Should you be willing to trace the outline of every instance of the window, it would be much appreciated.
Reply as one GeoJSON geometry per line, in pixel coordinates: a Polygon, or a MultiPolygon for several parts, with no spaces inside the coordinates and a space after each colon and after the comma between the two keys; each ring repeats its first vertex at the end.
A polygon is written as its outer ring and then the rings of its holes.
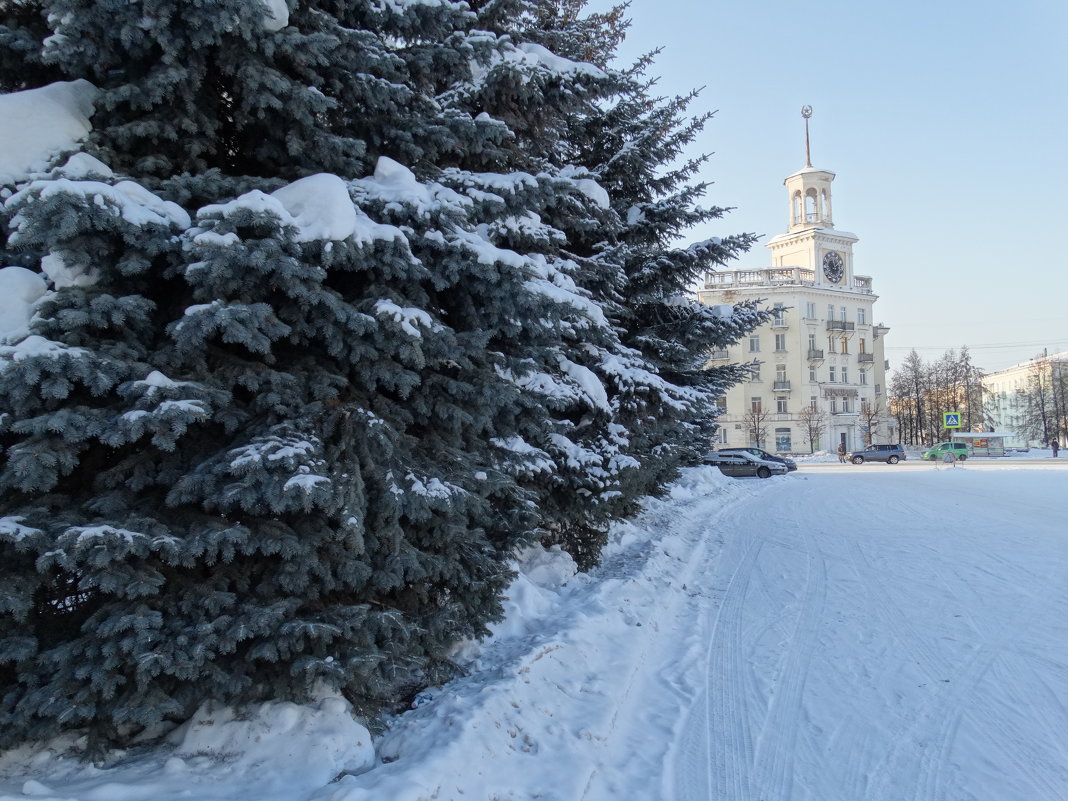
{"type": "Polygon", "coordinates": [[[850,406],[850,399],[845,397],[841,398],[842,408],[842,412],[847,413],[851,411],[850,406]]]}
{"type": "Polygon", "coordinates": [[[809,405],[812,410],[817,410],[817,396],[810,396],[810,400],[809,405]]]}
{"type": "Polygon", "coordinates": [[[779,326],[785,325],[784,312],[784,307],[780,305],[776,305],[772,311],[773,324],[779,326]]]}
{"type": "Polygon", "coordinates": [[[834,336],[828,336],[828,352],[833,354],[837,352],[837,345],[838,339],[834,336]]]}
{"type": "Polygon", "coordinates": [[[759,414],[762,410],[762,401],[760,397],[751,397],[751,412],[755,414],[759,414]]]}
{"type": "Polygon", "coordinates": [[[864,338],[860,338],[858,345],[858,352],[862,354],[866,354],[866,342],[864,338]]]}
{"type": "Polygon", "coordinates": [[[808,350],[813,351],[817,349],[816,341],[816,337],[815,333],[808,333],[808,350]]]}
{"type": "Polygon", "coordinates": [[[716,405],[725,412],[727,409],[727,396],[728,395],[724,394],[719,396],[716,400],[716,405]]]}
{"type": "Polygon", "coordinates": [[[830,400],[830,410],[832,414],[838,414],[838,402],[836,397],[832,397],[830,400]]]}
{"type": "Polygon", "coordinates": [[[759,335],[751,335],[749,338],[749,352],[755,353],[760,351],[759,335]]]}
{"type": "Polygon", "coordinates": [[[881,395],[881,385],[876,383],[875,388],[875,395],[881,395]]]}
{"type": "Polygon", "coordinates": [[[840,309],[841,315],[840,320],[842,321],[846,321],[847,319],[846,307],[841,305],[840,309]]]}
{"type": "Polygon", "coordinates": [[[827,320],[831,321],[835,320],[835,306],[832,304],[828,304],[828,315],[827,320]]]}
{"type": "Polygon", "coordinates": [[[789,428],[775,428],[775,450],[779,453],[788,453],[792,450],[791,435],[789,428]]]}
{"type": "Polygon", "coordinates": [[[841,383],[848,383],[848,369],[846,366],[842,366],[841,371],[841,383]]]}
{"type": "Polygon", "coordinates": [[[760,363],[754,363],[751,368],[751,381],[757,382],[761,381],[761,377],[760,370],[761,366],[760,363]]]}
{"type": "Polygon", "coordinates": [[[814,383],[818,381],[817,373],[817,369],[814,367],[809,367],[809,382],[814,383]]]}
{"type": "Polygon", "coordinates": [[[844,354],[849,353],[848,348],[848,337],[843,335],[840,339],[840,346],[841,344],[840,352],[844,354]]]}
{"type": "Polygon", "coordinates": [[[786,334],[780,334],[775,334],[775,351],[786,351],[786,334]]]}
{"type": "Polygon", "coordinates": [[[776,364],[776,374],[775,381],[786,381],[787,379],[786,364],[776,364]]]}
{"type": "Polygon", "coordinates": [[[812,319],[816,318],[816,304],[813,302],[806,302],[806,317],[812,319]]]}
{"type": "Polygon", "coordinates": [[[867,372],[863,370],[859,371],[859,383],[862,385],[867,385],[867,372]]]}
{"type": "Polygon", "coordinates": [[[862,307],[858,307],[857,312],[857,323],[862,325],[866,324],[866,309],[862,307]]]}
{"type": "Polygon", "coordinates": [[[837,379],[836,366],[829,366],[829,383],[836,383],[837,379]]]}
{"type": "Polygon", "coordinates": [[[788,414],[787,402],[787,398],[784,396],[776,396],[776,412],[780,414],[788,414]]]}

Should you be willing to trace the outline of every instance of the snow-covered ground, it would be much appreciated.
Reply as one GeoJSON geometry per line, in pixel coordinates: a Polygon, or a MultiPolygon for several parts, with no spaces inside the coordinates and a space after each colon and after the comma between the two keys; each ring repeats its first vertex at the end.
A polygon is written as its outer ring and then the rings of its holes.
{"type": "Polygon", "coordinates": [[[125,752],[98,766],[86,766],[61,754],[60,744],[0,756],[0,799],[62,799],[66,801],[470,801],[663,799],[669,801],[1058,801],[1068,798],[1068,460],[1032,460],[978,460],[954,467],[917,462],[856,466],[816,461],[787,476],[766,480],[726,479],[711,467],[689,471],[669,498],[651,503],[642,519],[617,528],[604,564],[591,576],[574,575],[563,555],[533,551],[510,595],[510,614],[493,640],[468,650],[470,675],[426,695],[374,742],[377,752],[337,699],[315,707],[267,706],[253,720],[234,720],[226,710],[208,710],[163,748],[125,752]]]}

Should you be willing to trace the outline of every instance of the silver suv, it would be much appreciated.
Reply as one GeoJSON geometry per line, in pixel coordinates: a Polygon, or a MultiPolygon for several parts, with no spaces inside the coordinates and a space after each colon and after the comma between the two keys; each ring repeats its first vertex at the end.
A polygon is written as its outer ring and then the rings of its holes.
{"type": "Polygon", "coordinates": [[[879,461],[891,464],[895,464],[907,458],[903,446],[899,444],[881,444],[879,445],[871,445],[864,449],[854,451],[847,454],[847,458],[854,464],[860,464],[871,461],[879,461]]]}

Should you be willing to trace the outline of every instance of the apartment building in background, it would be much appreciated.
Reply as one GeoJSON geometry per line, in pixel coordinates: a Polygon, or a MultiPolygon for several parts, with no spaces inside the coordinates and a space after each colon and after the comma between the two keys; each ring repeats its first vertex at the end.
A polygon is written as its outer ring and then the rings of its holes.
{"type": "Polygon", "coordinates": [[[1065,395],[1065,385],[1068,381],[1068,351],[1051,355],[1046,354],[1002,370],[985,375],[982,379],[984,412],[994,430],[1010,434],[1004,445],[1017,448],[1042,447],[1058,428],[1055,424],[1056,419],[1063,420],[1068,414],[1065,409],[1068,399],[1065,395]],[[1026,435],[1021,429],[1028,418],[1038,421],[1047,417],[1047,433],[1045,437],[1026,435]]]}

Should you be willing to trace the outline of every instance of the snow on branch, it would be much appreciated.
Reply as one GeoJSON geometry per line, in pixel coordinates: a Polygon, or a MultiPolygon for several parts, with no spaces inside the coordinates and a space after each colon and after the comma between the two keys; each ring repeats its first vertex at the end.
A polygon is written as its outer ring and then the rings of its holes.
{"type": "MultiPolygon", "coordinates": [[[[113,186],[99,181],[77,180],[60,178],[51,180],[34,180],[6,201],[5,207],[11,210],[27,203],[41,201],[60,194],[82,197],[86,202],[113,213],[128,223],[135,226],[157,225],[185,230],[191,223],[189,215],[177,204],[160,198],[139,184],[132,181],[121,181],[113,186]]],[[[23,215],[17,212],[11,223],[16,230],[9,240],[12,245],[18,244],[18,230],[23,221],[23,215]]]]}
{"type": "Polygon", "coordinates": [[[90,118],[93,112],[93,104],[99,93],[96,87],[84,79],[54,83],[40,88],[0,95],[0,184],[15,184],[46,168],[49,161],[62,151],[71,150],[91,131],[90,118]]]}
{"type": "Polygon", "coordinates": [[[404,332],[417,339],[421,339],[423,333],[419,330],[420,326],[430,331],[440,330],[441,326],[434,323],[430,315],[422,309],[411,307],[402,307],[388,299],[379,299],[375,304],[374,308],[377,315],[387,317],[398,323],[404,332]]]}

